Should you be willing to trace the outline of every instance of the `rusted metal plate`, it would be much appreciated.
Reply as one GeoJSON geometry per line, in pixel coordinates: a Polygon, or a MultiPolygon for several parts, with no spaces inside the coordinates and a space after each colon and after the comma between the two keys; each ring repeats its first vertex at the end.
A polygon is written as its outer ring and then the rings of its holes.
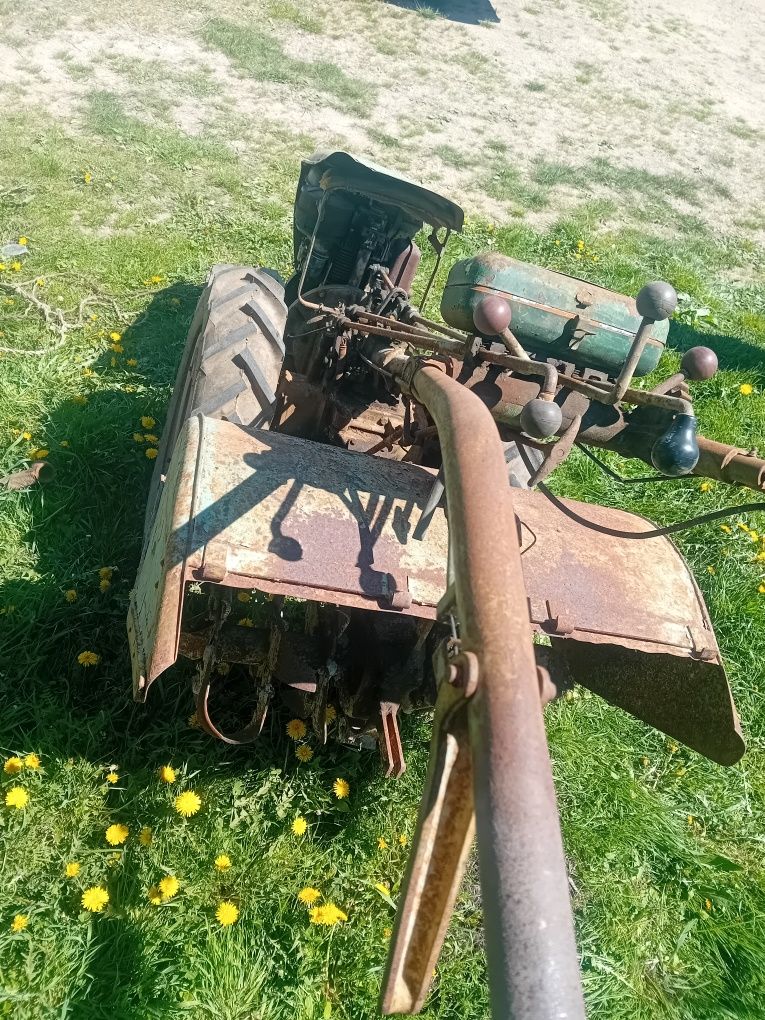
{"type": "MultiPolygon", "coordinates": [[[[368,456],[272,432],[249,431],[240,426],[197,416],[188,422],[179,438],[131,600],[128,622],[136,699],[145,700],[148,685],[177,658],[185,582],[199,580],[341,605],[402,613],[432,620],[445,587],[448,529],[443,509],[438,508],[420,539],[413,536],[432,486],[433,473],[421,467],[368,456]]],[[[568,666],[579,682],[717,761],[734,761],[744,749],[707,609],[685,563],[668,538],[636,542],[593,533],[559,512],[537,493],[515,490],[513,496],[531,624],[538,631],[584,648],[581,656],[571,647],[568,666]],[[587,671],[587,648],[599,665],[597,670],[587,671]]],[[[612,528],[639,531],[649,526],[642,519],[620,511],[568,501],[581,516],[612,528]]]]}
{"type": "Polygon", "coordinates": [[[230,423],[195,415],[181,431],[132,597],[128,625],[133,662],[135,697],[144,701],[148,685],[177,658],[184,580],[205,581],[348,606],[391,611],[432,619],[444,586],[448,533],[443,511],[434,517],[421,539],[412,538],[435,475],[424,468],[371,457],[271,432],[250,431],[230,423]]]}

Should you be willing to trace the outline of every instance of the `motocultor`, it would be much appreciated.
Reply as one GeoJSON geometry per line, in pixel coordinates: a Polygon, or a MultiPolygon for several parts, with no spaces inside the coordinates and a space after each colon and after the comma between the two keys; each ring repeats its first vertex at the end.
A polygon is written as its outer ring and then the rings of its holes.
{"type": "Polygon", "coordinates": [[[463,214],[451,201],[341,151],[316,155],[302,164],[294,212],[294,273],[286,283],[266,268],[215,266],[197,307],[172,398],[150,495],[143,554],[128,618],[136,700],[145,701],[152,682],[181,655],[196,662],[195,693],[200,725],[231,745],[257,738],[274,698],[308,722],[319,744],[331,737],[354,747],[379,746],[386,775],[400,775],[405,767],[398,722],[400,713],[436,707],[429,769],[382,992],[383,1013],[416,1012],[423,1005],[473,837],[477,829],[493,1016],[523,1020],[584,1017],[578,965],[542,708],[558,692],[576,681],[722,765],[738,761],[744,745],[709,616],[689,569],[665,533],[630,513],[556,498],[543,481],[577,447],[601,447],[652,464],[662,479],[691,473],[763,490],[765,463],[754,454],[698,437],[687,380],[709,379],[717,367],[713,351],[697,347],[684,354],[681,373],[648,390],[634,382],[659,364],[676,298],[668,283],[649,283],[634,299],[491,252],[455,262],[442,293],[440,322],[426,320],[409,296],[421,254],[413,239],[425,223],[439,263],[448,235],[462,228],[463,214]]]}

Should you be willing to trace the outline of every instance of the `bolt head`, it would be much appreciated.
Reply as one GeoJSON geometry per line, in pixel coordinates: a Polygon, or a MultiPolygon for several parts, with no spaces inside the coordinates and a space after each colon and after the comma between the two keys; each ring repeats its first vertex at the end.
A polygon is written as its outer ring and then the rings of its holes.
{"type": "Polygon", "coordinates": [[[637,311],[642,317],[655,321],[667,320],[673,313],[677,305],[677,293],[669,283],[662,281],[655,281],[645,285],[638,294],[636,300],[637,311]]]}
{"type": "Polygon", "coordinates": [[[561,408],[553,401],[549,401],[538,398],[534,398],[526,403],[521,412],[520,419],[521,427],[526,434],[534,438],[540,439],[549,438],[557,433],[562,423],[562,415],[561,408]]]}
{"type": "Polygon", "coordinates": [[[483,298],[476,306],[473,313],[473,319],[476,330],[481,334],[489,336],[498,336],[509,327],[512,314],[510,305],[507,300],[498,295],[490,295],[483,298]]]}
{"type": "Polygon", "coordinates": [[[710,348],[702,346],[690,348],[684,355],[681,362],[681,369],[687,378],[694,381],[708,380],[714,376],[718,369],[718,359],[716,353],[710,348]]]}

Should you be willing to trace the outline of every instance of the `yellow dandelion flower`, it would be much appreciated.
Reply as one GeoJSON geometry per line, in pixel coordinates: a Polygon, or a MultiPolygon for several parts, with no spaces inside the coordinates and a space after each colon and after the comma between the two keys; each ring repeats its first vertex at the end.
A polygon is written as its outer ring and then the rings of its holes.
{"type": "Polygon", "coordinates": [[[150,282],[155,285],[161,283],[163,280],[163,276],[156,274],[151,277],[150,282]]]}
{"type": "Polygon", "coordinates": [[[138,363],[137,359],[134,358],[130,358],[126,360],[126,362],[127,366],[131,367],[135,367],[139,364],[138,363]]]}
{"type": "Polygon", "coordinates": [[[237,920],[239,916],[239,911],[236,905],[230,901],[223,901],[219,903],[215,916],[220,925],[226,927],[234,924],[237,920]]]}
{"type": "Polygon", "coordinates": [[[690,813],[687,817],[687,822],[688,826],[693,826],[694,822],[694,816],[690,813]]]}
{"type": "Polygon", "coordinates": [[[44,459],[48,456],[50,451],[45,448],[34,449],[30,454],[30,458],[33,460],[39,460],[44,459]]]}
{"type": "Polygon", "coordinates": [[[303,720],[295,718],[289,721],[286,727],[287,735],[292,739],[297,741],[303,739],[308,731],[305,723],[303,720]]]}
{"type": "Polygon", "coordinates": [[[216,869],[221,872],[225,872],[231,868],[232,864],[230,857],[225,854],[220,854],[215,859],[214,864],[216,869]]]}
{"type": "Polygon", "coordinates": [[[713,907],[712,901],[708,898],[706,898],[704,902],[705,902],[705,908],[707,912],[711,911],[713,907]]]}
{"type": "Polygon", "coordinates": [[[710,480],[705,480],[700,483],[699,487],[700,491],[705,492],[709,491],[713,488],[713,484],[710,480]]]}
{"type": "Polygon", "coordinates": [[[765,562],[765,551],[761,551],[755,555],[754,560],[756,562],[765,562]]]}
{"type": "Polygon", "coordinates": [[[328,726],[337,718],[337,713],[336,709],[333,705],[329,704],[326,708],[325,713],[325,721],[328,726]]]}
{"type": "Polygon", "coordinates": [[[73,878],[78,876],[81,867],[79,862],[68,862],[65,867],[65,876],[68,878],[73,878]]]}
{"type": "Polygon", "coordinates": [[[105,580],[111,580],[113,575],[114,569],[113,567],[106,566],[99,568],[98,574],[100,579],[105,580]]]}
{"type": "Polygon", "coordinates": [[[254,627],[254,623],[252,619],[245,617],[236,622],[238,626],[250,628],[254,627]]]}
{"type": "Polygon", "coordinates": [[[153,841],[153,835],[151,827],[144,825],[140,831],[138,839],[141,846],[146,847],[150,846],[153,841]]]}
{"type": "Polygon", "coordinates": [[[120,354],[124,353],[124,347],[120,344],[109,344],[111,350],[115,353],[120,354]]]}
{"type": "Polygon", "coordinates": [[[293,833],[297,836],[303,836],[307,830],[308,824],[306,820],[303,816],[298,816],[293,820],[291,828],[293,833]]]}
{"type": "Polygon", "coordinates": [[[333,903],[328,903],[321,906],[314,907],[310,910],[309,915],[311,923],[319,925],[332,926],[342,921],[347,921],[347,915],[333,903]]]}
{"type": "Polygon", "coordinates": [[[158,887],[156,886],[151,886],[147,892],[147,896],[151,905],[160,905],[162,901],[162,896],[158,887]]]}
{"type": "Polygon", "coordinates": [[[21,438],[25,440],[26,441],[31,441],[32,439],[32,435],[29,431],[25,431],[21,433],[21,438]]]}
{"type": "Polygon", "coordinates": [[[105,833],[106,840],[110,845],[115,846],[125,843],[128,837],[129,833],[128,827],[120,823],[116,823],[109,826],[105,833]]]}
{"type": "Polygon", "coordinates": [[[303,887],[297,895],[298,900],[305,905],[311,906],[318,901],[321,897],[320,891],[312,887],[303,887]]]}
{"type": "Polygon", "coordinates": [[[333,789],[335,796],[339,799],[344,799],[348,797],[350,792],[350,787],[347,781],[341,778],[337,778],[333,784],[333,789]]]}
{"type": "Polygon", "coordinates": [[[746,396],[751,395],[754,391],[753,385],[746,383],[739,385],[739,393],[746,396]]]}
{"type": "Polygon", "coordinates": [[[670,754],[673,754],[677,752],[679,748],[678,744],[672,741],[667,743],[667,748],[670,754]]]}
{"type": "Polygon", "coordinates": [[[27,237],[22,235],[18,239],[18,244],[26,246],[28,243],[28,241],[27,237]]]}
{"type": "Polygon", "coordinates": [[[401,833],[398,837],[398,841],[400,845],[400,846],[405,847],[407,844],[408,840],[406,835],[401,833]]]}
{"type": "Polygon", "coordinates": [[[757,542],[760,537],[759,535],[756,531],[752,530],[749,533],[750,540],[753,542],[757,542]]]}
{"type": "Polygon", "coordinates": [[[390,890],[389,886],[385,883],[379,882],[374,885],[375,890],[379,892],[382,896],[390,896],[390,890]]]}
{"type": "Polygon", "coordinates": [[[22,264],[19,260],[14,260],[10,265],[11,270],[15,272],[19,272],[22,268],[22,264]]]}
{"type": "Polygon", "coordinates": [[[760,583],[758,587],[758,592],[761,594],[765,594],[765,583],[760,583]]]}
{"type": "Polygon", "coordinates": [[[46,282],[44,278],[43,277],[39,277],[35,279],[35,285],[39,287],[44,287],[46,282]]]}
{"type": "Polygon", "coordinates": [[[180,884],[178,880],[175,876],[170,875],[164,877],[159,881],[158,885],[163,901],[171,898],[177,894],[180,888],[180,884]]]}
{"type": "MultiPolygon", "coordinates": [[[[383,930],[383,937],[387,939],[391,938],[392,934],[392,929],[389,927],[385,927],[383,930]]],[[[555,243],[559,243],[561,242],[557,242],[555,243]]]]}
{"type": "Polygon", "coordinates": [[[150,429],[154,427],[156,423],[155,419],[150,416],[144,416],[140,418],[141,424],[144,429],[150,429]]]}
{"type": "Polygon", "coordinates": [[[641,759],[641,764],[642,762],[643,767],[647,768],[650,764],[650,760],[647,756],[643,756],[641,759]]]}
{"type": "Polygon", "coordinates": [[[151,460],[155,459],[158,455],[158,451],[155,447],[150,447],[145,450],[145,456],[151,460]]]}
{"type": "Polygon", "coordinates": [[[144,434],[144,439],[147,443],[156,444],[159,442],[159,437],[151,433],[144,434]]]}
{"type": "Polygon", "coordinates": [[[106,782],[110,784],[116,784],[119,780],[119,776],[115,771],[110,771],[106,776],[106,782]]]}
{"type": "Polygon", "coordinates": [[[723,524],[724,525],[720,525],[720,530],[727,534],[731,534],[732,530],[730,526],[723,524]]]}
{"type": "Polygon", "coordinates": [[[25,756],[24,761],[24,766],[34,771],[40,770],[40,757],[35,753],[30,753],[25,756]]]}
{"type": "Polygon", "coordinates": [[[4,772],[9,775],[15,775],[22,771],[23,767],[23,760],[18,756],[12,756],[7,759],[4,764],[4,772]]]}
{"type": "Polygon", "coordinates": [[[187,724],[190,728],[201,729],[201,727],[197,713],[195,711],[188,717],[187,724]]]}
{"type": "Polygon", "coordinates": [[[82,652],[78,656],[78,661],[80,665],[86,668],[98,664],[100,661],[101,656],[93,651],[87,650],[82,652]]]}
{"type": "Polygon", "coordinates": [[[175,782],[176,776],[175,770],[169,765],[164,765],[158,770],[158,775],[161,782],[168,784],[175,782]]]}
{"type": "Polygon", "coordinates": [[[111,586],[111,581],[105,578],[100,580],[99,584],[99,588],[101,593],[105,593],[111,586]]]}
{"type": "Polygon", "coordinates": [[[713,575],[716,574],[716,570],[714,566],[710,565],[707,565],[707,569],[706,567],[708,573],[713,575]]]}
{"type": "Polygon", "coordinates": [[[0,272],[4,271],[6,270],[6,266],[5,263],[1,262],[0,263],[0,272]]]}
{"type": "Polygon", "coordinates": [[[8,790],[5,797],[5,802],[6,806],[14,808],[18,810],[23,809],[27,804],[29,800],[29,794],[23,787],[15,786],[8,790]]]}
{"type": "Polygon", "coordinates": [[[175,798],[174,805],[176,811],[182,816],[187,818],[196,814],[200,809],[202,804],[201,799],[195,792],[189,790],[182,793],[175,798]]]}
{"type": "Polygon", "coordinates": [[[65,591],[64,595],[65,599],[68,603],[73,603],[77,601],[78,595],[76,589],[70,589],[65,591]]]}
{"type": "Polygon", "coordinates": [[[87,888],[83,893],[81,899],[81,904],[84,909],[95,913],[102,912],[109,901],[109,894],[107,890],[100,886],[87,888]]]}
{"type": "Polygon", "coordinates": [[[252,599],[252,595],[248,592],[242,591],[237,594],[237,600],[241,603],[249,603],[252,599]]]}
{"type": "Polygon", "coordinates": [[[312,759],[314,755],[313,749],[307,744],[303,743],[298,745],[295,750],[295,754],[298,760],[303,763],[306,763],[312,759]]]}
{"type": "Polygon", "coordinates": [[[137,443],[144,443],[144,437],[143,433],[133,433],[133,440],[137,443]]]}
{"type": "Polygon", "coordinates": [[[378,837],[377,844],[379,850],[386,850],[390,847],[384,837],[378,837]]]}
{"type": "Polygon", "coordinates": [[[84,183],[89,184],[92,182],[92,174],[88,172],[84,172],[83,177],[84,183]]]}
{"type": "Polygon", "coordinates": [[[113,331],[109,333],[109,337],[113,342],[118,343],[122,338],[122,336],[119,332],[113,331]]]}
{"type": "Polygon", "coordinates": [[[11,924],[11,930],[15,933],[20,932],[27,928],[29,921],[28,915],[19,914],[15,915],[11,924]]]}

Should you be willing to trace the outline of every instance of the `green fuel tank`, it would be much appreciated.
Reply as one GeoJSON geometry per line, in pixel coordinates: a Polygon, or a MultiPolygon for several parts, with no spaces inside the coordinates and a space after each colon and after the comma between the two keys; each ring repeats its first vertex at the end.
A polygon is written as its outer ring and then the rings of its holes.
{"type": "MultiPolygon", "coordinates": [[[[472,333],[477,333],[473,318],[476,306],[487,295],[499,295],[510,303],[512,315],[510,328],[525,349],[544,358],[551,358],[607,373],[609,377],[617,376],[627,356],[641,320],[634,299],[566,275],[521,262],[495,252],[486,252],[458,262],[451,269],[442,295],[441,316],[450,326],[472,333]]],[[[668,321],[654,322],[649,340],[638,363],[635,376],[647,375],[657,367],[668,333],[668,321]]]]}

